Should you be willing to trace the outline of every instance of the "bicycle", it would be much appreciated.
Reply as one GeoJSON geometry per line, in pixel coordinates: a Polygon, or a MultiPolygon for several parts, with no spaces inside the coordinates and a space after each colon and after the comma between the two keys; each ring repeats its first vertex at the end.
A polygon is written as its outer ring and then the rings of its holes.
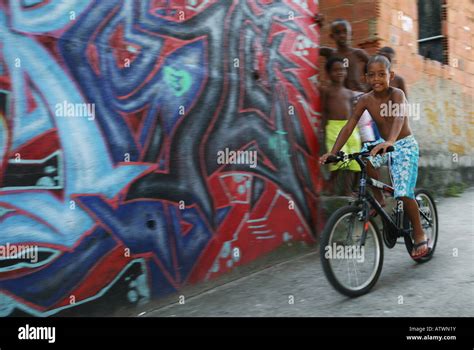
{"type": "MultiPolygon", "coordinates": [[[[384,210],[378,202],[367,190],[367,185],[380,189],[393,197],[394,193],[394,188],[382,182],[369,177],[366,170],[366,163],[374,144],[364,152],[349,154],[342,152],[327,159],[326,164],[355,160],[361,167],[358,198],[351,204],[340,208],[331,215],[321,236],[320,247],[320,255],[324,272],[331,285],[342,294],[351,297],[355,297],[368,293],[376,283],[381,273],[384,256],[383,243],[390,249],[395,246],[398,238],[403,237],[407,251],[411,255],[414,244],[412,227],[409,218],[403,215],[403,202],[399,199],[391,215],[384,210]],[[382,233],[378,228],[373,216],[369,215],[372,207],[381,218],[383,226],[382,233]],[[351,269],[356,273],[351,275],[351,269]]],[[[423,189],[419,189],[414,192],[418,204],[422,226],[429,241],[429,253],[421,258],[411,258],[418,263],[428,262],[434,254],[438,237],[438,218],[436,206],[432,196],[429,192],[423,189]]],[[[387,152],[393,151],[394,147],[388,147],[387,152]]]]}

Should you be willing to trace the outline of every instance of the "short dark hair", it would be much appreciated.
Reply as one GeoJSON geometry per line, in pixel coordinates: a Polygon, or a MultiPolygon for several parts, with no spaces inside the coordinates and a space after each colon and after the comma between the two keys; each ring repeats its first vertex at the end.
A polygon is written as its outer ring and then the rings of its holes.
{"type": "Polygon", "coordinates": [[[395,50],[393,48],[386,46],[384,47],[383,47],[378,51],[383,52],[385,52],[391,54],[395,54],[395,50]]]}
{"type": "Polygon", "coordinates": [[[347,31],[352,31],[352,29],[350,24],[347,20],[340,18],[338,18],[331,22],[330,29],[331,27],[331,33],[333,29],[336,25],[343,24],[346,26],[347,31]]]}
{"type": "Polygon", "coordinates": [[[332,67],[336,62],[340,62],[343,64],[345,63],[344,59],[341,57],[335,56],[331,56],[327,61],[325,65],[325,69],[327,73],[329,73],[332,67]]]}
{"type": "MultiPolygon", "coordinates": [[[[386,46],[387,47],[383,47],[380,49],[379,50],[380,53],[385,53],[391,55],[389,54],[395,55],[395,50],[393,48],[386,46]]],[[[388,57],[387,57],[390,62],[392,60],[388,57]]]]}
{"type": "Polygon", "coordinates": [[[391,67],[391,63],[388,58],[382,55],[374,55],[370,57],[366,65],[365,69],[365,73],[367,74],[369,66],[374,63],[379,63],[383,64],[390,72],[391,67]]]}

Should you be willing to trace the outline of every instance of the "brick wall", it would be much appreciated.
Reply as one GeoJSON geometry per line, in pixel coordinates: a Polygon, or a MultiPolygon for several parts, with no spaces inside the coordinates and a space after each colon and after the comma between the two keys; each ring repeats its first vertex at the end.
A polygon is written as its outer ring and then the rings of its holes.
{"type": "Polygon", "coordinates": [[[410,122],[420,145],[420,183],[438,189],[452,182],[467,181],[472,180],[472,172],[465,171],[473,167],[472,154],[474,146],[474,122],[472,109],[474,68],[472,56],[472,44],[474,9],[468,0],[446,2],[447,20],[443,22],[443,34],[447,36],[447,64],[425,59],[418,54],[418,16],[416,2],[380,0],[380,15],[377,21],[377,30],[379,34],[379,46],[392,46],[397,52],[395,71],[407,81],[409,101],[413,103],[419,103],[421,107],[421,118],[410,122]]]}
{"type": "Polygon", "coordinates": [[[323,30],[321,32],[321,45],[328,46],[335,46],[330,36],[329,26],[332,21],[337,18],[342,18],[348,20],[351,24],[353,33],[352,34],[353,39],[352,42],[354,47],[367,48],[369,53],[375,52],[375,48],[374,44],[377,38],[376,23],[379,11],[377,3],[372,0],[349,1],[337,0],[320,1],[321,12],[325,17],[325,22],[323,30]]]}
{"type": "Polygon", "coordinates": [[[472,172],[466,170],[473,166],[472,153],[474,147],[473,82],[474,69],[472,41],[474,30],[474,7],[470,0],[446,1],[447,18],[442,24],[443,34],[447,36],[447,64],[426,59],[418,54],[418,14],[416,1],[379,0],[375,1],[351,0],[325,0],[320,3],[322,12],[326,18],[321,39],[321,45],[333,46],[329,34],[329,24],[333,19],[341,17],[349,20],[353,27],[353,46],[364,48],[371,54],[381,47],[390,46],[395,49],[397,56],[393,70],[407,82],[409,102],[420,104],[421,116],[418,120],[411,120],[411,126],[419,142],[421,155],[420,162],[421,167],[419,184],[439,189],[441,185],[456,181],[472,181],[472,172]],[[375,30],[368,25],[375,21],[375,30]]]}

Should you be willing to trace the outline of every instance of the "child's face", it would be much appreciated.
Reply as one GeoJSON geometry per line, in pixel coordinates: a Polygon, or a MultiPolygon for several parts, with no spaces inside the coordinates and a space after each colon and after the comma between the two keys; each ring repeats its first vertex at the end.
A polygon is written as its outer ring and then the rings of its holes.
{"type": "Polygon", "coordinates": [[[350,38],[351,34],[346,25],[342,23],[339,23],[339,24],[332,26],[331,31],[330,37],[335,41],[338,46],[342,47],[346,47],[350,38]]]}
{"type": "Polygon", "coordinates": [[[383,63],[379,62],[374,62],[369,65],[367,75],[366,73],[367,81],[375,92],[381,92],[387,90],[389,86],[390,82],[393,78],[393,72],[389,71],[387,67],[383,63]]]}
{"type": "Polygon", "coordinates": [[[341,62],[335,62],[331,67],[329,74],[331,81],[336,82],[343,83],[347,75],[347,70],[343,63],[341,62]]]}

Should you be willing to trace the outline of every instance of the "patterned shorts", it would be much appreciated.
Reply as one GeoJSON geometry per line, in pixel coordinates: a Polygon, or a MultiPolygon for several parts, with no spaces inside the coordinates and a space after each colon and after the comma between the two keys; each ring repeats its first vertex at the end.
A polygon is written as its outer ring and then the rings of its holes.
{"type": "MultiPolygon", "coordinates": [[[[392,152],[386,153],[383,155],[377,155],[373,157],[368,157],[374,168],[378,168],[382,165],[389,165],[390,172],[392,179],[393,186],[395,191],[394,196],[397,198],[402,197],[415,198],[414,193],[418,172],[419,147],[417,142],[413,135],[410,135],[395,142],[394,146],[395,150],[392,152]]],[[[374,142],[364,144],[361,152],[367,151],[367,147],[370,145],[375,145],[386,141],[381,138],[374,142]]]]}

